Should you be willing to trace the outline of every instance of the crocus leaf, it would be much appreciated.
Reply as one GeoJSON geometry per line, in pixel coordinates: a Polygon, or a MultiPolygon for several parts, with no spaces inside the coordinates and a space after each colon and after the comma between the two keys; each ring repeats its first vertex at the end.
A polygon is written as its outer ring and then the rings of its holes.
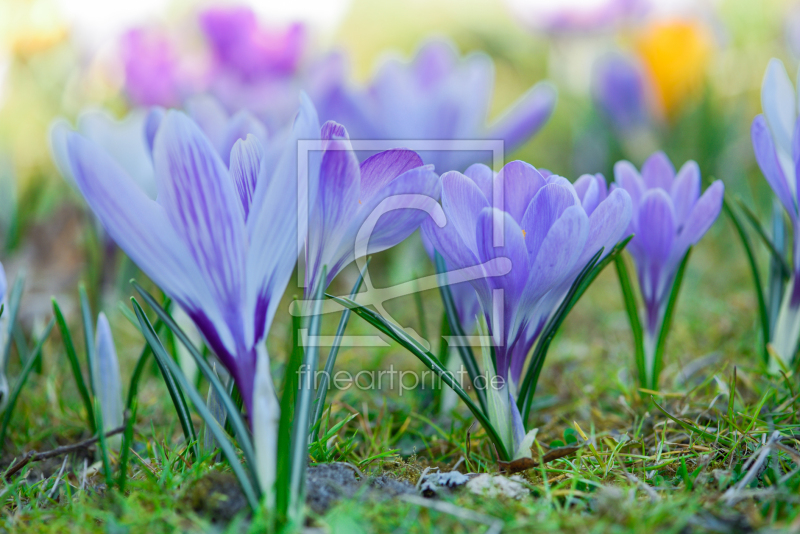
{"type": "MultiPolygon", "coordinates": [[[[445,309],[450,331],[456,337],[464,338],[465,333],[460,323],[459,318],[449,285],[443,279],[439,285],[441,296],[445,309]]],[[[457,348],[471,381],[474,387],[476,380],[480,373],[474,354],[470,346],[461,343],[457,348]]],[[[435,250],[435,261],[437,273],[442,277],[447,270],[444,258],[435,250]]],[[[484,413],[488,413],[488,406],[485,392],[482,389],[474,388],[481,408],[484,413]]]]}
{"type": "Polygon", "coordinates": [[[70,331],[60,308],[55,298],[53,298],[52,303],[55,319],[60,331],[65,351],[69,360],[76,385],[83,402],[90,430],[93,435],[96,430],[93,412],[93,406],[89,392],[86,386],[70,331]]]}
{"type": "Polygon", "coordinates": [[[626,311],[630,324],[633,337],[635,359],[640,386],[645,388],[648,385],[646,372],[647,367],[645,359],[644,342],[643,331],[639,315],[638,308],[628,268],[623,257],[621,256],[615,258],[615,264],[621,288],[626,311]]]}
{"type": "Polygon", "coordinates": [[[252,510],[257,510],[259,505],[259,494],[251,474],[247,472],[239,460],[234,447],[227,435],[207,408],[201,395],[186,378],[178,365],[166,352],[149,321],[136,300],[132,298],[134,310],[140,323],[141,330],[152,349],[157,361],[164,366],[167,375],[173,376],[190,399],[195,408],[201,417],[208,425],[233,471],[252,510]]]}
{"type": "MultiPolygon", "coordinates": [[[[342,313],[334,340],[329,352],[321,379],[319,384],[314,407],[314,416],[311,420],[312,424],[312,428],[317,427],[321,419],[323,413],[331,375],[332,375],[342,338],[351,314],[350,310],[345,308],[342,313]]],[[[368,259],[351,291],[350,296],[351,300],[355,298],[363,282],[365,272],[368,267],[369,259],[368,259]]]]}
{"type": "Polygon", "coordinates": [[[222,383],[217,375],[188,337],[172,318],[164,307],[160,306],[151,294],[134,280],[130,282],[148,305],[186,348],[192,356],[202,374],[218,394],[228,414],[227,421],[231,424],[242,452],[248,465],[255,466],[255,456],[249,431],[227,388],[222,383]]]}
{"type": "MultiPolygon", "coordinates": [[[[769,322],[772,330],[777,323],[777,319],[780,312],[781,303],[787,280],[782,266],[784,262],[779,261],[772,255],[769,266],[767,302],[769,317],[769,322]]],[[[784,209],[777,199],[773,199],[772,226],[772,230],[773,242],[778,253],[782,258],[787,252],[787,232],[784,213],[784,209]]]]}
{"type": "Polygon", "coordinates": [[[4,443],[7,430],[18,398],[35,364],[37,359],[41,358],[42,346],[47,339],[54,325],[55,319],[51,319],[42,334],[42,335],[33,351],[31,352],[32,356],[27,360],[19,376],[9,397],[9,400],[3,415],[2,425],[0,427],[0,444],[4,443]]]}
{"type": "Polygon", "coordinates": [[[753,278],[757,301],[762,333],[762,358],[765,364],[768,364],[770,356],[767,350],[767,345],[770,339],[770,328],[769,317],[762,287],[762,281],[759,269],[753,253],[749,237],[747,235],[739,218],[730,206],[726,199],[723,198],[723,209],[730,219],[736,230],[746,254],[753,278]]]}
{"type": "MultiPolygon", "coordinates": [[[[156,357],[156,361],[163,377],[183,430],[187,445],[192,449],[195,459],[199,457],[196,434],[182,390],[175,382],[176,378],[174,374],[166,364],[163,358],[159,357],[159,351],[166,355],[166,351],[154,331],[151,337],[149,330],[144,328],[144,323],[152,331],[152,326],[135,298],[131,297],[131,301],[140,324],[140,328],[151,349],[156,357]]],[[[166,360],[172,361],[170,357],[166,356],[166,360]]]]}
{"type": "Polygon", "coordinates": [[[120,491],[124,493],[127,480],[127,467],[130,455],[130,450],[133,444],[134,425],[136,418],[137,404],[134,400],[133,404],[126,413],[127,419],[125,423],[125,429],[123,433],[122,445],[120,451],[120,471],[118,476],[117,485],[120,491]]]}
{"type": "Polygon", "coordinates": [[[460,386],[453,376],[437,358],[401,329],[387,321],[377,313],[346,298],[327,295],[325,296],[350,309],[359,316],[395,341],[411,353],[436,374],[447,385],[452,388],[467,406],[485,430],[503,460],[510,461],[511,457],[507,451],[505,445],[483,410],[478,406],[460,386]]]}
{"type": "Polygon", "coordinates": [[[753,211],[740,199],[736,199],[737,204],[744,214],[747,221],[753,228],[758,236],[762,241],[770,252],[773,260],[777,262],[781,269],[782,273],[785,278],[789,278],[792,272],[784,256],[779,251],[776,245],[769,237],[753,211]]]}
{"type": "MultiPolygon", "coordinates": [[[[284,371],[283,385],[280,408],[280,417],[278,429],[278,458],[285,459],[290,458],[291,452],[292,425],[297,394],[300,368],[303,360],[303,352],[301,340],[302,316],[299,312],[299,305],[295,299],[292,304],[295,311],[292,315],[292,334],[293,342],[289,360],[284,371]]],[[[290,486],[291,482],[291,463],[287,461],[279,461],[277,466],[275,496],[276,494],[276,516],[281,521],[285,521],[288,514],[290,486]]]]}
{"type": "Polygon", "coordinates": [[[288,518],[299,525],[305,498],[305,483],[308,453],[309,433],[309,424],[314,393],[313,384],[313,378],[317,369],[319,348],[317,341],[321,326],[321,309],[324,296],[324,286],[327,279],[327,267],[323,266],[318,285],[315,289],[308,329],[309,346],[305,347],[303,362],[300,369],[297,398],[294,414],[291,449],[289,499],[288,518]]]}
{"type": "Polygon", "coordinates": [[[647,386],[653,390],[657,390],[659,382],[659,377],[663,364],[663,356],[665,349],[667,336],[671,326],[678,295],[681,287],[686,267],[692,248],[690,247],[682,260],[674,279],[665,310],[661,328],[658,337],[655,353],[655,359],[653,365],[653,371],[652,382],[647,386]]]}

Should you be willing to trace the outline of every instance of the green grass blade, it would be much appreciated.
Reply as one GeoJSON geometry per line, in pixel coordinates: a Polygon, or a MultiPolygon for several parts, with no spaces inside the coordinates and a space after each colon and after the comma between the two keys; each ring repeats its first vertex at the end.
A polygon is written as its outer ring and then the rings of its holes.
{"type": "Polygon", "coordinates": [[[655,359],[653,367],[653,381],[648,387],[652,390],[657,391],[660,373],[663,367],[663,358],[666,345],[666,341],[672,322],[676,304],[688,260],[692,250],[693,249],[689,248],[680,265],[676,274],[665,310],[661,328],[659,332],[655,353],[655,359]]]}
{"type": "Polygon", "coordinates": [[[252,473],[249,474],[239,460],[234,447],[228,436],[207,408],[201,395],[186,378],[178,365],[167,353],[146,316],[136,300],[132,298],[135,312],[140,323],[141,329],[152,349],[155,357],[165,368],[166,374],[174,377],[188,397],[201,417],[208,425],[240,484],[247,500],[253,512],[258,509],[260,497],[256,487],[253,483],[252,473]]]}
{"type": "Polygon", "coordinates": [[[255,455],[249,430],[242,417],[240,409],[237,407],[228,390],[199,351],[192,343],[188,337],[172,318],[166,310],[158,304],[156,300],[140,285],[136,281],[132,281],[132,285],[158,317],[160,321],[164,323],[187,349],[197,364],[198,368],[214,389],[222,402],[227,414],[227,420],[232,426],[239,445],[243,452],[247,465],[256,466],[255,455]]]}
{"type": "Polygon", "coordinates": [[[1,362],[3,367],[0,371],[4,374],[7,372],[8,358],[13,336],[13,331],[18,313],[22,294],[24,287],[24,274],[20,273],[17,277],[10,293],[8,301],[8,330],[5,337],[5,343],[0,354],[3,357],[1,362]]]}
{"type": "Polygon", "coordinates": [[[348,299],[326,295],[329,298],[350,309],[359,316],[395,341],[419,359],[423,364],[436,373],[446,385],[453,389],[470,410],[479,422],[483,426],[502,459],[508,461],[512,459],[496,430],[492,425],[485,413],[469,396],[460,386],[453,376],[437,358],[406,333],[373,311],[362,306],[348,299]]]}
{"type": "Polygon", "coordinates": [[[303,349],[301,339],[302,317],[299,311],[299,303],[295,300],[292,305],[296,311],[292,315],[292,337],[293,343],[291,353],[284,372],[283,383],[280,405],[280,415],[278,433],[278,457],[276,479],[276,513],[278,520],[282,522],[286,520],[288,515],[290,502],[289,498],[291,481],[292,425],[297,397],[300,367],[303,361],[303,349]]]}
{"type": "Polygon", "coordinates": [[[43,345],[49,336],[54,324],[55,320],[51,318],[36,346],[31,353],[32,355],[26,362],[19,376],[9,397],[9,401],[6,407],[3,415],[2,426],[0,426],[0,447],[5,442],[5,438],[7,431],[16,403],[25,384],[29,376],[35,365],[37,359],[41,358],[42,349],[43,345]]]}
{"type": "MultiPolygon", "coordinates": [[[[309,424],[314,393],[313,379],[317,369],[318,361],[319,347],[317,343],[312,341],[309,346],[305,347],[303,362],[298,384],[298,390],[292,430],[291,457],[291,466],[288,516],[292,521],[299,522],[305,500],[305,483],[308,453],[309,435],[309,424]]],[[[322,317],[320,313],[324,296],[324,285],[321,281],[314,292],[314,300],[308,325],[308,340],[315,340],[319,335],[322,317]]],[[[320,280],[326,280],[327,267],[323,266],[320,280]]]]}
{"type": "MultiPolygon", "coordinates": [[[[88,369],[89,377],[89,385],[93,399],[96,395],[96,390],[95,363],[96,357],[94,343],[94,322],[92,318],[92,314],[84,284],[79,285],[79,295],[84,338],[88,369]]],[[[96,422],[96,428],[101,429],[102,425],[96,422]]]]}
{"type": "Polygon", "coordinates": [[[782,274],[785,278],[791,277],[791,270],[785,258],[780,252],[768,235],[755,214],[740,198],[735,201],[743,213],[745,218],[755,230],[756,234],[762,241],[770,252],[773,260],[780,266],[782,274]]]}
{"type": "Polygon", "coordinates": [[[124,493],[127,480],[127,468],[130,456],[130,451],[133,445],[134,426],[136,418],[137,404],[134,399],[133,405],[126,411],[127,418],[124,431],[120,453],[120,470],[117,482],[118,489],[124,493]]]}
{"type": "MultiPolygon", "coordinates": [[[[332,346],[331,346],[318,389],[314,405],[314,415],[311,420],[312,428],[318,425],[323,413],[327,394],[329,388],[330,376],[332,375],[342,338],[351,314],[350,310],[346,308],[342,311],[340,320],[332,346]]],[[[368,267],[367,261],[350,293],[350,300],[355,298],[363,282],[365,272],[368,267]]]]}
{"type": "Polygon", "coordinates": [[[108,488],[113,488],[113,478],[107,439],[105,434],[106,430],[104,426],[100,401],[97,397],[94,397],[93,410],[98,430],[97,434],[98,438],[98,445],[103,466],[103,468],[106,484],[108,488]]]}
{"type": "Polygon", "coordinates": [[[186,401],[181,390],[175,382],[176,376],[165,363],[164,359],[172,361],[154,331],[150,332],[152,326],[135,298],[131,297],[131,301],[140,324],[141,331],[151,348],[160,369],[183,430],[187,444],[192,450],[196,458],[199,458],[196,433],[191,419],[186,401]],[[159,351],[163,352],[164,358],[159,357],[159,351]]]}
{"type": "Polygon", "coordinates": [[[89,391],[86,386],[72,337],[65,319],[61,310],[55,298],[52,298],[52,305],[55,319],[59,329],[64,347],[66,353],[70,364],[77,388],[83,402],[89,427],[92,434],[97,431],[93,414],[93,405],[89,391]]]}
{"type": "Polygon", "coordinates": [[[723,209],[728,216],[735,228],[746,254],[753,278],[756,294],[761,325],[762,337],[762,358],[765,364],[769,364],[769,354],[767,350],[767,345],[770,340],[770,329],[769,316],[763,291],[761,276],[752,249],[749,238],[746,233],[739,218],[732,209],[725,198],[723,196],[723,209]]]}
{"type": "MultiPolygon", "coordinates": [[[[463,339],[466,335],[461,325],[449,285],[442,279],[439,284],[442,301],[444,305],[450,332],[456,337],[460,337],[463,339]]],[[[474,386],[478,376],[480,376],[480,370],[471,347],[466,345],[459,345],[457,349],[473,385],[474,386]]],[[[435,262],[437,274],[443,278],[447,269],[444,258],[435,250],[435,262]]],[[[488,407],[485,390],[474,387],[480,407],[486,415],[488,413],[488,407]]]]}
{"type": "Polygon", "coordinates": [[[648,387],[647,373],[646,372],[647,367],[645,359],[644,342],[644,334],[639,315],[637,303],[628,268],[623,257],[620,256],[615,259],[615,264],[626,310],[631,328],[633,339],[635,360],[640,387],[648,387]]]}

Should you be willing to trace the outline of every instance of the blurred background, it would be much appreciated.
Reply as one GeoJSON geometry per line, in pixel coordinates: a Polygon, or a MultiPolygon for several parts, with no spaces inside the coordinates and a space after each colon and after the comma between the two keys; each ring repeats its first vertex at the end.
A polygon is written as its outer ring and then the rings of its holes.
{"type": "MultiPolygon", "coordinates": [[[[349,0],[220,3],[150,0],[115,2],[95,0],[0,0],[0,256],[11,278],[23,267],[29,276],[22,319],[33,330],[49,312],[52,294],[69,310],[78,281],[84,280],[97,303],[104,288],[119,288],[136,272],[119,256],[110,267],[105,242],[79,196],[55,169],[48,146],[48,129],[59,116],[74,124],[84,109],[102,108],[118,119],[139,106],[181,107],[194,95],[212,94],[232,113],[244,105],[259,115],[270,130],[279,130],[293,116],[301,89],[316,98],[332,87],[365,87],[388,57],[409,61],[421,44],[433,38],[450,39],[461,54],[479,52],[493,59],[495,80],[488,119],[493,119],[537,82],[548,79],[559,91],[554,113],[541,131],[505,158],[528,161],[574,180],[585,172],[601,172],[611,181],[615,161],[628,158],[638,167],[651,152],[663,148],[678,167],[689,158],[699,162],[705,182],[721,177],[729,193],[747,198],[766,219],[772,193],[756,168],[750,141],[749,124],[760,109],[759,90],[768,59],[778,56],[794,74],[800,54],[800,4],[784,0],[677,1],[673,0],[349,0]]],[[[747,270],[727,222],[720,222],[692,263],[685,292],[730,297],[727,303],[712,301],[686,313],[690,317],[704,314],[714,326],[693,351],[709,348],[732,331],[739,320],[726,317],[735,310],[748,329],[755,317],[747,270]],[[722,270],[731,274],[722,280],[714,275],[722,270]]],[[[384,283],[432,271],[416,239],[396,251],[384,283]]],[[[608,300],[621,309],[613,278],[590,298],[608,300]]],[[[577,310],[573,322],[602,316],[599,309],[577,310]]],[[[628,343],[624,315],[614,316],[622,345],[628,343]]],[[[558,351],[576,351],[574,345],[563,345],[558,351]]],[[[339,285],[343,291],[353,283],[347,279],[339,285]]]]}

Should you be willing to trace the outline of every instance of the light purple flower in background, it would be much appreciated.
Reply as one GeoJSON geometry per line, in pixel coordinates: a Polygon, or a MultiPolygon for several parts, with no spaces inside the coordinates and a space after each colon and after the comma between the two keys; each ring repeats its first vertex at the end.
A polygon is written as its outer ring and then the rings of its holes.
{"type": "Polygon", "coordinates": [[[701,179],[699,167],[694,161],[686,162],[677,174],[671,162],[663,152],[656,152],[648,158],[642,167],[641,173],[628,161],[620,161],[615,166],[615,186],[629,192],[633,205],[633,212],[627,234],[635,234],[627,248],[634,260],[645,307],[645,375],[651,387],[656,387],[658,369],[654,369],[656,344],[663,322],[665,309],[678,268],[689,248],[700,240],[717,218],[721,209],[724,191],[724,184],[718,179],[701,195],[701,179]]]}
{"type": "MultiPolygon", "coordinates": [[[[77,131],[103,148],[149,197],[156,198],[156,185],[150,151],[145,133],[145,126],[147,119],[147,112],[142,109],[135,109],[122,119],[117,120],[103,110],[91,110],[81,113],[77,122],[77,131]]],[[[75,179],[71,171],[69,157],[67,153],[66,138],[72,128],[68,121],[60,117],[51,125],[49,138],[51,155],[61,175],[70,183],[75,185],[75,179]]]]}
{"type": "MultiPolygon", "coordinates": [[[[797,351],[800,334],[800,212],[798,208],[798,181],[800,174],[797,169],[800,162],[800,119],[798,115],[798,95],[781,60],[772,59],[767,68],[762,85],[761,95],[763,114],[754,119],[751,130],[752,142],[757,162],[776,196],[786,210],[792,223],[793,233],[793,248],[790,262],[794,270],[782,300],[776,323],[773,327],[771,343],[776,353],[786,366],[791,363],[797,351]]],[[[778,362],[772,362],[775,367],[778,362]]]]}
{"type": "MultiPolygon", "coordinates": [[[[110,326],[106,315],[101,312],[98,316],[96,328],[95,349],[95,367],[93,371],[94,381],[93,390],[101,410],[104,431],[108,432],[121,426],[123,422],[123,409],[122,391],[118,359],[110,326]]],[[[121,440],[119,435],[109,438],[114,447],[119,448],[121,440]]]]}
{"type": "Polygon", "coordinates": [[[645,12],[647,7],[647,0],[595,0],[588,2],[584,0],[562,0],[550,2],[546,2],[539,0],[505,0],[517,20],[534,30],[541,30],[557,33],[584,33],[590,31],[600,31],[612,29],[622,23],[627,19],[638,16],[645,12]]]}
{"type": "MultiPolygon", "coordinates": [[[[494,65],[488,55],[475,52],[462,57],[450,41],[434,40],[423,45],[410,63],[394,59],[384,64],[364,90],[349,89],[333,86],[335,98],[324,94],[317,99],[321,117],[346,124],[354,139],[470,140],[481,139],[504,140],[506,154],[525,142],[543,126],[551,114],[556,101],[556,89],[547,82],[536,84],[491,125],[487,125],[494,80],[494,65]]],[[[455,150],[431,151],[419,152],[424,162],[434,164],[437,172],[465,169],[471,162],[491,159],[491,151],[473,152],[455,150]]]]}
{"type": "Polygon", "coordinates": [[[413,233],[428,215],[424,207],[435,205],[440,193],[439,177],[430,166],[423,165],[421,158],[413,151],[402,149],[389,150],[373,155],[360,164],[352,149],[346,129],[338,123],[330,121],[323,125],[320,135],[322,152],[320,158],[310,158],[310,175],[318,175],[319,185],[316,202],[311,205],[307,250],[306,291],[312,293],[320,282],[326,287],[343,268],[362,255],[376,253],[395,246],[413,233]],[[323,265],[327,267],[327,280],[319,280],[323,265]]]}
{"type": "Polygon", "coordinates": [[[442,175],[442,206],[448,222],[441,228],[429,219],[422,227],[427,239],[445,260],[449,271],[485,264],[496,258],[509,258],[511,271],[501,276],[487,276],[470,282],[476,292],[495,346],[496,364],[494,371],[508,387],[507,399],[499,399],[509,413],[502,415],[513,438],[507,447],[516,455],[530,453],[520,449],[524,438],[524,428],[514,399],[526,359],[543,328],[581,270],[602,246],[608,252],[623,235],[631,216],[631,201],[626,191],[616,190],[601,199],[606,190],[586,180],[581,181],[582,199],[568,180],[556,175],[544,176],[529,164],[517,160],[508,164],[495,176],[487,166],[472,166],[469,176],[453,171],[442,175]],[[495,247],[495,234],[502,227],[503,245],[495,247]],[[583,206],[583,201],[594,207],[589,215],[583,206]]]}
{"type": "Polygon", "coordinates": [[[178,59],[168,36],[152,29],[136,28],[128,31],[122,38],[120,45],[120,53],[125,75],[125,90],[130,100],[136,105],[145,106],[157,105],[169,107],[179,104],[182,97],[182,81],[180,77],[178,59]]]}
{"type": "Polygon", "coordinates": [[[266,77],[293,75],[303,52],[305,41],[305,31],[303,25],[295,24],[279,29],[268,29],[260,26],[255,13],[250,8],[243,6],[234,7],[214,7],[206,10],[200,14],[200,24],[213,53],[217,69],[234,73],[244,80],[251,81],[266,77]]]}
{"type": "Polygon", "coordinates": [[[619,131],[626,132],[647,122],[648,117],[644,71],[632,57],[618,53],[611,53],[597,60],[594,70],[593,83],[593,94],[596,104],[601,111],[619,131]]]}
{"type": "Polygon", "coordinates": [[[267,358],[264,340],[297,259],[297,231],[306,232],[297,219],[297,140],[318,136],[318,122],[312,105],[305,99],[286,147],[264,147],[253,134],[234,143],[228,167],[202,129],[183,113],[169,110],[160,122],[153,144],[153,159],[158,192],[157,200],[151,200],[101,146],[71,131],[65,137],[70,169],[84,198],[114,240],[143,271],[187,312],[224,366],[230,371],[250,412],[257,358],[267,358]]]}
{"type": "MultiPolygon", "coordinates": [[[[157,189],[151,153],[156,133],[160,123],[166,112],[163,108],[155,107],[148,112],[143,109],[135,109],[122,119],[117,120],[103,110],[91,110],[81,113],[77,122],[77,131],[98,145],[115,160],[150,198],[156,198],[157,189]]],[[[233,145],[238,140],[244,140],[250,134],[256,136],[263,145],[267,146],[268,134],[265,126],[248,112],[243,110],[230,117],[216,100],[208,96],[195,96],[186,101],[187,114],[201,127],[227,166],[233,145]]],[[[68,182],[75,184],[66,142],[67,134],[73,129],[66,119],[58,119],[51,125],[49,138],[51,155],[59,171],[68,182]]]]}

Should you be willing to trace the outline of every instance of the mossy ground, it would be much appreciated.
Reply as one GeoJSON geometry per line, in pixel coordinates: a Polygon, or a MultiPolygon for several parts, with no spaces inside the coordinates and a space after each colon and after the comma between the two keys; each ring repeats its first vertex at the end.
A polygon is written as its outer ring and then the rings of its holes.
{"type": "MultiPolygon", "coordinates": [[[[635,384],[629,332],[613,270],[604,272],[570,316],[552,348],[537,391],[538,409],[532,416],[542,449],[579,438],[578,426],[593,442],[571,455],[523,473],[531,495],[519,500],[478,496],[463,490],[442,498],[454,506],[448,511],[397,499],[353,498],[341,500],[321,516],[311,514],[309,525],[337,532],[473,532],[491,528],[463,512],[468,509],[501,521],[505,532],[732,532],[800,529],[800,473],[796,440],[800,385],[795,374],[771,377],[764,370],[756,350],[755,305],[746,268],[733,261],[738,252],[723,218],[692,258],[680,300],[659,392],[641,391],[635,384]],[[768,440],[775,430],[788,437],[780,449],[768,440]],[[773,451],[758,460],[766,443],[773,451]]],[[[194,462],[186,454],[179,425],[156,369],[148,369],[139,395],[134,448],[124,492],[107,488],[93,449],[27,466],[0,489],[1,529],[16,532],[89,532],[258,531],[261,522],[248,515],[226,466],[209,455],[194,462]]],[[[333,439],[312,445],[312,462],[348,461],[367,476],[384,474],[415,485],[426,468],[496,472],[495,456],[482,430],[473,427],[467,456],[467,434],[473,421],[461,407],[449,414],[435,410],[437,393],[430,391],[364,390],[331,391],[330,425],[350,418],[333,439]]],[[[89,437],[84,414],[57,334],[45,346],[42,371],[32,375],[13,414],[2,458],[3,469],[26,451],[46,450],[89,437]]],[[[345,350],[336,367],[355,373],[362,369],[423,369],[396,346],[345,350]]],[[[438,332],[441,308],[436,292],[423,293],[423,315],[410,297],[390,304],[390,311],[419,331],[438,332]]],[[[125,378],[144,342],[119,313],[112,317],[125,378]]],[[[394,283],[418,274],[378,257],[373,266],[375,284],[394,283]]],[[[280,316],[269,343],[279,376],[287,344],[288,321],[280,316]]],[[[410,242],[394,253],[406,264],[418,245],[410,242]]],[[[351,333],[372,333],[366,324],[354,317],[349,326],[351,333]]],[[[12,378],[20,367],[15,354],[9,371],[12,378]]],[[[325,321],[325,330],[336,328],[335,316],[325,321]]]]}

